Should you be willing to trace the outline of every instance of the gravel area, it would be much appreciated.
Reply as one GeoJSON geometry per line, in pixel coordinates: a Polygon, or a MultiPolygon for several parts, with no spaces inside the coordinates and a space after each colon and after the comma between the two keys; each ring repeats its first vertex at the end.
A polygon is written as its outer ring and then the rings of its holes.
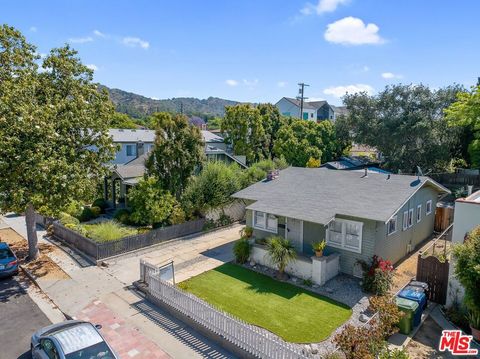
{"type": "MultiPolygon", "coordinates": [[[[308,356],[312,358],[320,358],[324,355],[331,353],[335,350],[335,346],[332,341],[335,335],[342,330],[345,325],[350,324],[356,326],[361,326],[373,314],[367,310],[369,303],[368,301],[369,295],[362,291],[359,279],[349,276],[343,274],[339,274],[328,282],[323,286],[314,285],[310,286],[305,285],[302,279],[290,276],[288,282],[295,285],[309,290],[347,305],[352,308],[352,315],[344,324],[331,334],[329,338],[322,342],[309,344],[295,344],[301,347],[308,356]]],[[[246,263],[245,267],[271,277],[275,277],[277,271],[258,264],[246,263]]]]}

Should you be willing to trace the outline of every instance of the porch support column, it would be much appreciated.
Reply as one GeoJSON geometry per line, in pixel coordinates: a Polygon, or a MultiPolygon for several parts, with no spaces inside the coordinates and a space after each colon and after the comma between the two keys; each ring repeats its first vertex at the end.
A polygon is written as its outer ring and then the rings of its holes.
{"type": "Polygon", "coordinates": [[[108,200],[108,178],[106,175],[104,178],[103,190],[104,188],[104,198],[107,202],[108,200]]]}
{"type": "Polygon", "coordinates": [[[112,182],[112,199],[113,207],[115,210],[116,206],[116,190],[115,179],[113,179],[112,182]]]}

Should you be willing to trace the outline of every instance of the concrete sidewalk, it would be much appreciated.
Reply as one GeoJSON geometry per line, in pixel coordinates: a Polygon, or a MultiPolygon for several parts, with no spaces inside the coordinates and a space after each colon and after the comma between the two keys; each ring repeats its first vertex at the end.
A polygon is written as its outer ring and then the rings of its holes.
{"type": "MultiPolygon", "coordinates": [[[[107,326],[115,324],[110,323],[112,316],[121,323],[122,331],[139,333],[131,343],[131,347],[122,346],[121,351],[130,355],[122,357],[133,357],[140,358],[145,357],[142,352],[156,353],[156,357],[193,358],[232,358],[231,354],[225,351],[205,338],[191,330],[171,316],[152,306],[130,288],[131,283],[139,278],[139,256],[130,257],[130,267],[125,271],[119,271],[129,276],[115,276],[111,269],[106,270],[97,266],[86,266],[77,262],[63,250],[57,250],[46,253],[69,277],[56,280],[37,278],[37,283],[43,291],[63,312],[72,317],[85,318],[85,310],[92,310],[92,303],[103,303],[95,308],[95,316],[104,321],[107,326]],[[142,340],[151,344],[144,347],[139,344],[142,340]]],[[[8,216],[3,218],[4,222],[25,238],[26,232],[24,217],[20,216],[8,216]]],[[[51,243],[45,237],[46,231],[38,230],[39,243],[51,243]]],[[[190,244],[184,241],[186,247],[190,244]]],[[[156,251],[161,252],[161,246],[156,251]]],[[[111,331],[112,336],[116,335],[111,331]]]]}

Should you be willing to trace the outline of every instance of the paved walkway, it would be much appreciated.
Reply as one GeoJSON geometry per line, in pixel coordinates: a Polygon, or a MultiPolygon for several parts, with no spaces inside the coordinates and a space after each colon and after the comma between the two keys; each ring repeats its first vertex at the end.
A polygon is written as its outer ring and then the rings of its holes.
{"type": "Polygon", "coordinates": [[[148,339],[137,329],[127,324],[124,319],[114,313],[103,303],[99,300],[96,300],[83,309],[75,318],[102,325],[101,331],[105,338],[115,350],[121,358],[152,359],[158,359],[169,358],[169,356],[164,352],[153,342],[148,339]]]}
{"type": "MultiPolygon", "coordinates": [[[[122,331],[128,332],[132,330],[138,333],[134,336],[137,340],[131,341],[128,348],[121,346],[117,349],[116,344],[112,344],[113,348],[122,352],[126,349],[135,358],[149,358],[153,356],[143,356],[144,351],[157,353],[162,352],[164,356],[159,357],[188,358],[232,358],[231,354],[225,351],[204,337],[189,328],[166,313],[151,305],[129,288],[133,281],[139,278],[139,256],[127,257],[132,259],[129,269],[120,273],[128,273],[128,278],[112,274],[112,268],[107,269],[95,266],[85,266],[85,263],[79,263],[71,256],[61,249],[57,248],[45,254],[61,267],[68,277],[59,279],[48,279],[38,278],[37,282],[41,288],[47,295],[63,312],[72,317],[81,317],[87,314],[83,310],[94,313],[100,319],[110,324],[109,320],[121,321],[122,331]],[[155,344],[156,348],[138,346],[138,338],[155,344]],[[97,308],[92,310],[92,303],[103,303],[97,308]],[[122,278],[126,281],[118,280],[122,278]]],[[[7,216],[2,220],[26,239],[26,231],[24,217],[20,216],[7,216]]],[[[50,242],[44,237],[46,232],[38,229],[39,244],[50,242]]],[[[185,240],[175,241],[183,243],[184,248],[190,248],[192,243],[197,243],[197,238],[190,242],[185,240]]],[[[215,248],[215,244],[209,245],[205,243],[194,248],[201,248],[206,247],[215,248]]],[[[161,252],[160,246],[154,252],[161,252]]],[[[122,358],[130,358],[123,354],[122,358]]],[[[116,336],[113,332],[108,335],[116,336]]],[[[178,248],[179,253],[184,253],[178,248]]],[[[217,232],[221,238],[221,232],[217,232]]]]}
{"type": "Polygon", "coordinates": [[[143,250],[131,255],[123,256],[105,261],[108,266],[105,270],[122,283],[128,285],[139,279],[139,259],[142,258],[155,265],[159,265],[173,260],[175,269],[175,278],[178,283],[191,277],[217,267],[222,264],[233,260],[233,248],[234,242],[240,238],[239,232],[244,226],[238,224],[225,229],[215,231],[196,237],[176,240],[162,244],[153,249],[147,251],[143,250]]]}

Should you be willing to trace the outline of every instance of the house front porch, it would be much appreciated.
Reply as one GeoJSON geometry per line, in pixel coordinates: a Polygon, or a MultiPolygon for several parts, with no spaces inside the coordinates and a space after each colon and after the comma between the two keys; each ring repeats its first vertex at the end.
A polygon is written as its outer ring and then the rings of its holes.
{"type": "MultiPolygon", "coordinates": [[[[317,242],[325,240],[327,245],[323,253],[323,257],[320,261],[330,263],[331,259],[335,258],[334,262],[338,262],[338,271],[350,275],[361,277],[363,273],[359,261],[369,262],[374,254],[375,238],[377,231],[377,226],[375,222],[346,216],[336,217],[326,225],[318,223],[251,210],[247,210],[246,217],[247,225],[253,227],[253,236],[258,240],[277,235],[289,240],[298,252],[297,268],[304,268],[307,262],[311,266],[319,261],[315,256],[312,245],[317,242]]],[[[297,272],[309,273],[309,270],[291,269],[297,272]]],[[[331,269],[329,269],[329,275],[325,276],[331,278],[331,269]]],[[[305,278],[300,274],[298,277],[305,278]]]]}

